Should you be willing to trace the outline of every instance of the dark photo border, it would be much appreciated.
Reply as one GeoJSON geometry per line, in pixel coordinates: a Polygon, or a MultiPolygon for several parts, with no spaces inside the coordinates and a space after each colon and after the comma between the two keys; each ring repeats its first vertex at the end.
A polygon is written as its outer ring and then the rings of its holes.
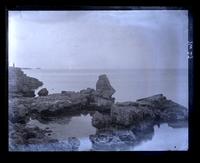
{"type": "Polygon", "coordinates": [[[0,121],[0,159],[13,159],[15,162],[17,159],[38,160],[43,161],[42,158],[47,158],[51,161],[59,161],[59,159],[63,158],[67,161],[72,160],[78,160],[83,161],[83,159],[88,159],[96,161],[115,159],[118,161],[128,161],[125,159],[130,159],[131,162],[135,159],[142,161],[152,161],[149,159],[162,159],[166,161],[174,160],[190,161],[195,158],[195,152],[197,148],[197,139],[198,135],[196,130],[198,125],[195,120],[198,115],[197,101],[196,97],[197,89],[197,77],[196,77],[198,56],[197,55],[197,44],[196,42],[198,34],[197,27],[197,11],[191,0],[186,2],[177,0],[173,1],[167,0],[153,1],[149,0],[145,1],[137,0],[130,2],[123,1],[119,2],[109,1],[86,1],[76,0],[72,1],[58,0],[4,0],[0,9],[0,19],[1,17],[0,30],[1,39],[0,46],[0,75],[1,79],[0,90],[1,94],[0,121]],[[145,9],[175,9],[185,9],[189,11],[189,33],[188,37],[189,41],[188,52],[188,59],[189,97],[189,147],[188,151],[147,151],[141,152],[137,151],[125,152],[9,152],[8,149],[8,34],[8,10],[131,10],[134,9],[140,10],[145,9]]]}

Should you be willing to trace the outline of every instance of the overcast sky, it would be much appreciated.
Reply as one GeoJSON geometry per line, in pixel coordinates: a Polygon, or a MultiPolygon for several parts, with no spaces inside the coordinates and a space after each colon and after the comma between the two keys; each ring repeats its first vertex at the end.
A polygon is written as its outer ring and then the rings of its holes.
{"type": "Polygon", "coordinates": [[[187,11],[181,10],[131,10],[127,11],[9,11],[9,64],[15,63],[16,66],[23,67],[58,68],[95,68],[100,69],[105,68],[109,69],[119,68],[123,69],[130,68],[187,68],[188,17],[187,11]]]}

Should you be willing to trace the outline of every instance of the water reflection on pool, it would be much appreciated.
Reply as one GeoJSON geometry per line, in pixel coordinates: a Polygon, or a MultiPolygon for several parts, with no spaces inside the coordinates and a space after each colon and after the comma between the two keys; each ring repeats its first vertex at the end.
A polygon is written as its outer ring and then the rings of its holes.
{"type": "Polygon", "coordinates": [[[154,126],[154,135],[152,139],[153,140],[141,142],[141,144],[132,148],[135,151],[144,151],[151,150],[155,151],[166,150],[187,150],[188,148],[188,128],[185,127],[181,128],[173,128],[168,126],[168,124],[161,124],[160,127],[156,126],[154,126]]]}
{"type": "MultiPolygon", "coordinates": [[[[37,120],[30,120],[28,124],[26,125],[31,126],[37,126],[43,129],[47,128],[52,131],[48,136],[54,139],[63,140],[61,141],[67,140],[68,137],[77,137],[80,141],[80,145],[79,149],[80,151],[84,151],[91,150],[92,148],[92,144],[89,138],[89,135],[94,135],[96,132],[96,128],[92,127],[91,121],[92,117],[88,114],[86,115],[74,116],[70,117],[66,117],[55,120],[48,123],[42,123],[37,120]]],[[[168,124],[162,124],[158,126],[154,126],[154,131],[153,135],[151,139],[147,139],[141,140],[142,141],[135,146],[132,146],[128,148],[128,149],[132,151],[149,151],[154,150],[152,151],[167,150],[187,150],[188,148],[188,127],[176,128],[169,127],[168,124]]]]}

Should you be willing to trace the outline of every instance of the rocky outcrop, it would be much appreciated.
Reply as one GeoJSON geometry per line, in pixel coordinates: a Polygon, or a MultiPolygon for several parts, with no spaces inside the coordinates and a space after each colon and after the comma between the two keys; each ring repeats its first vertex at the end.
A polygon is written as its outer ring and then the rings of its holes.
{"type": "MultiPolygon", "coordinates": [[[[63,91],[60,93],[52,94],[48,95],[48,91],[45,87],[38,92],[39,96],[34,98],[18,98],[12,99],[12,97],[9,101],[10,107],[10,119],[14,122],[20,122],[25,123],[29,117],[35,115],[36,113],[38,118],[47,119],[52,116],[58,116],[65,113],[75,113],[85,111],[89,111],[110,112],[111,108],[114,103],[114,99],[110,96],[106,98],[99,94],[100,93],[91,88],[84,89],[79,92],[69,91],[63,91]]],[[[105,83],[110,83],[105,75],[103,76],[107,79],[105,83]]],[[[107,90],[104,86],[102,93],[107,90]]],[[[100,82],[103,83],[104,80],[100,82]]],[[[109,87],[108,90],[110,89],[109,87]]]]}
{"type": "Polygon", "coordinates": [[[153,112],[156,116],[156,118],[164,122],[177,121],[183,121],[188,119],[188,109],[181,105],[176,103],[173,101],[168,99],[164,96],[162,94],[158,94],[150,97],[137,100],[138,105],[144,108],[147,108],[153,112]]]}
{"type": "Polygon", "coordinates": [[[37,79],[30,77],[29,77],[25,74],[23,72],[20,68],[9,67],[9,96],[12,97],[34,97],[35,95],[34,90],[43,85],[43,83],[37,79]]]}
{"type": "Polygon", "coordinates": [[[48,94],[48,90],[46,88],[42,88],[38,93],[39,96],[47,96],[48,94]]]}
{"type": "Polygon", "coordinates": [[[26,125],[30,118],[49,121],[53,117],[57,117],[66,115],[86,113],[91,113],[92,117],[92,125],[97,128],[96,134],[90,136],[90,140],[92,141],[93,149],[98,150],[119,150],[123,149],[126,150],[130,144],[136,144],[145,139],[151,139],[153,131],[153,126],[157,123],[159,124],[165,122],[173,126],[180,126],[186,122],[188,118],[188,110],[184,107],[168,99],[164,95],[160,94],[145,98],[136,101],[116,102],[112,96],[115,92],[106,75],[100,75],[96,85],[96,90],[91,88],[83,89],[78,92],[70,91],[62,91],[61,93],[49,94],[46,88],[41,89],[38,93],[39,97],[35,97],[34,91],[43,84],[37,79],[26,76],[19,68],[9,68],[9,131],[14,131],[9,133],[10,143],[10,148],[16,150],[56,150],[67,150],[65,151],[77,150],[80,145],[80,141],[75,138],[69,138],[66,143],[61,143],[48,137],[46,133],[51,132],[35,127],[27,127],[26,125]]]}
{"type": "MultiPolygon", "coordinates": [[[[188,110],[184,107],[172,101],[167,99],[166,97],[161,94],[157,95],[156,95],[142,99],[140,99],[135,102],[123,102],[114,104],[111,108],[110,115],[106,115],[106,119],[110,119],[109,123],[113,125],[127,126],[136,125],[142,122],[165,122],[169,123],[179,121],[183,121],[187,120],[188,110]]],[[[96,123],[92,123],[95,127],[99,128],[105,124],[105,116],[101,114],[95,114],[93,117],[92,121],[96,123]]]]}
{"type": "Polygon", "coordinates": [[[96,91],[98,95],[99,96],[105,98],[110,99],[111,97],[115,92],[115,90],[111,85],[106,75],[104,74],[102,75],[100,75],[96,84],[96,91]]]}
{"type": "MultiPolygon", "coordinates": [[[[112,94],[115,92],[110,83],[106,75],[100,75],[97,82],[97,86],[96,90],[90,88],[84,89],[79,92],[69,91],[63,91],[60,93],[47,95],[48,91],[44,88],[39,93],[41,96],[33,98],[28,98],[28,97],[9,99],[9,119],[13,122],[22,123],[26,123],[29,118],[34,115],[44,119],[48,119],[48,117],[57,116],[64,113],[68,114],[73,113],[85,111],[99,111],[93,115],[92,123],[95,127],[100,128],[108,126],[109,124],[116,125],[128,126],[139,123],[142,121],[157,121],[170,122],[175,121],[186,120],[188,114],[186,108],[170,100],[166,99],[166,97],[161,94],[156,95],[138,100],[134,102],[131,101],[114,103],[114,98],[112,98],[112,94]]],[[[17,70],[23,77],[21,70],[17,70]]]]}
{"type": "Polygon", "coordinates": [[[129,126],[133,124],[137,124],[141,122],[142,121],[152,121],[156,118],[155,117],[154,113],[150,110],[146,108],[141,109],[141,108],[134,106],[125,106],[113,105],[113,107],[111,109],[111,114],[112,122],[119,125],[129,126]]]}

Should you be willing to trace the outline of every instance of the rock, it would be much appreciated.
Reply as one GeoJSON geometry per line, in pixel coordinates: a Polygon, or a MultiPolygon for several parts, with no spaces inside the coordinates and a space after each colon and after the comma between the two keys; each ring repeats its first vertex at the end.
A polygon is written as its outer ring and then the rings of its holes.
{"type": "Polygon", "coordinates": [[[10,122],[9,125],[9,127],[12,126],[9,129],[9,140],[10,140],[9,144],[16,144],[14,145],[23,144],[34,144],[47,143],[52,139],[45,135],[46,133],[46,131],[36,126],[37,127],[27,127],[26,125],[18,123],[14,123],[10,122]]]}
{"type": "Polygon", "coordinates": [[[70,137],[67,141],[59,141],[48,136],[45,134],[49,132],[38,127],[28,127],[25,125],[17,123],[13,124],[11,121],[9,124],[9,151],[77,151],[80,145],[80,140],[74,137],[70,137]]]}
{"type": "Polygon", "coordinates": [[[102,75],[100,75],[96,84],[96,91],[100,97],[107,98],[109,99],[115,92],[115,90],[111,85],[106,75],[104,74],[102,75]]]}
{"type": "MultiPolygon", "coordinates": [[[[103,94],[100,95],[98,92],[91,88],[88,88],[79,92],[69,91],[63,91],[60,93],[48,95],[48,91],[45,87],[38,92],[39,97],[26,99],[22,100],[22,98],[21,97],[16,99],[17,102],[13,102],[13,100],[11,100],[10,110],[12,110],[11,112],[13,116],[11,116],[13,121],[18,122],[22,121],[22,119],[25,123],[29,117],[25,118],[25,114],[21,115],[26,112],[26,115],[31,115],[36,118],[46,120],[53,116],[57,116],[61,115],[65,113],[76,113],[82,111],[91,111],[110,112],[110,110],[113,104],[115,99],[109,96],[109,99],[107,95],[107,98],[103,97],[103,94]],[[25,103],[26,103],[26,106],[21,106],[25,103]],[[15,110],[15,114],[12,113],[13,110],[15,110]]],[[[23,97],[24,95],[29,96],[34,96],[32,95],[27,95],[27,93],[30,93],[28,84],[27,86],[26,84],[21,90],[22,93],[23,91],[23,97]]],[[[16,72],[21,75],[20,77],[21,79],[21,76],[25,76],[21,70],[20,69],[16,72]]],[[[104,90],[112,90],[111,86],[105,89],[103,88],[101,93],[104,93],[104,90]]],[[[106,85],[106,87],[110,85],[109,81],[105,81],[106,85]]],[[[107,79],[107,77],[103,75],[103,82],[105,77],[107,79]]],[[[102,78],[100,75],[100,82],[102,78]]],[[[34,94],[34,90],[32,93],[34,94]]]]}
{"type": "Polygon", "coordinates": [[[135,106],[117,105],[113,105],[111,109],[111,114],[112,122],[119,125],[129,126],[131,125],[140,123],[142,121],[153,121],[155,117],[154,113],[150,110],[145,108],[141,109],[141,108],[135,106]]]}
{"type": "Polygon", "coordinates": [[[24,123],[28,122],[30,116],[29,111],[30,104],[32,100],[31,98],[12,98],[10,99],[9,100],[9,120],[13,123],[19,123],[26,124],[24,123]]]}
{"type": "Polygon", "coordinates": [[[121,107],[126,106],[134,106],[138,107],[140,105],[136,102],[128,101],[124,102],[116,102],[117,107],[118,106],[123,106],[121,107]]]}
{"type": "Polygon", "coordinates": [[[97,111],[98,112],[94,112],[96,113],[92,116],[92,125],[97,128],[105,128],[111,126],[111,124],[112,120],[110,115],[102,114],[97,111]]]}
{"type": "Polygon", "coordinates": [[[93,101],[91,101],[90,105],[91,103],[91,107],[92,106],[97,110],[101,112],[110,112],[111,108],[114,103],[114,99],[113,98],[111,99],[106,99],[98,96],[94,96],[93,101]]]}
{"type": "Polygon", "coordinates": [[[34,91],[25,91],[27,92],[23,92],[23,96],[26,97],[34,97],[35,95],[34,91]]]}
{"type": "Polygon", "coordinates": [[[73,149],[73,147],[66,141],[58,141],[54,139],[53,139],[47,143],[33,144],[19,145],[21,144],[15,145],[9,145],[9,151],[21,151],[19,152],[24,151],[51,151],[55,152],[56,151],[78,151],[78,149],[73,149]]]}
{"type": "Polygon", "coordinates": [[[81,94],[88,95],[94,95],[95,91],[95,90],[91,88],[86,88],[88,89],[84,89],[80,91],[81,94]]]}
{"type": "Polygon", "coordinates": [[[176,104],[178,105],[172,107],[166,108],[165,109],[162,113],[161,111],[161,116],[160,116],[163,121],[166,122],[172,122],[179,121],[183,121],[188,119],[188,110],[184,107],[180,105],[176,104]]]}
{"type": "Polygon", "coordinates": [[[162,110],[167,107],[169,107],[170,104],[167,103],[168,101],[165,96],[161,95],[163,94],[157,94],[159,95],[155,95],[148,97],[140,99],[139,99],[135,102],[138,103],[139,106],[142,107],[146,107],[150,109],[155,109],[162,110]]]}
{"type": "Polygon", "coordinates": [[[68,142],[71,146],[73,150],[77,150],[79,148],[80,144],[80,140],[78,138],[74,137],[69,137],[68,140],[68,142]]]}
{"type": "Polygon", "coordinates": [[[20,68],[9,67],[9,96],[12,97],[35,97],[34,90],[43,85],[43,83],[37,79],[30,77],[25,74],[24,73],[20,68]]]}
{"type": "Polygon", "coordinates": [[[38,93],[39,96],[47,96],[48,94],[48,90],[46,88],[42,88],[38,93]]]}
{"type": "Polygon", "coordinates": [[[143,122],[138,125],[133,125],[132,127],[126,128],[117,128],[113,127],[108,129],[97,129],[96,133],[94,135],[90,135],[90,137],[89,137],[92,143],[92,150],[99,151],[123,151],[130,150],[130,148],[133,149],[133,147],[139,144],[144,141],[152,139],[154,134],[154,129],[153,124],[143,122]]]}
{"type": "Polygon", "coordinates": [[[173,128],[184,128],[188,127],[188,121],[179,121],[175,122],[169,122],[168,125],[169,126],[173,128]]]}
{"type": "Polygon", "coordinates": [[[90,135],[90,137],[89,137],[92,143],[92,146],[93,150],[98,151],[121,151],[129,150],[130,146],[131,146],[135,143],[136,139],[135,135],[129,130],[118,130],[112,129],[114,130],[104,130],[96,131],[98,132],[94,135],[90,135]]]}
{"type": "Polygon", "coordinates": [[[153,111],[156,116],[159,117],[160,120],[166,122],[176,121],[183,120],[187,120],[188,118],[188,109],[183,106],[172,101],[173,100],[168,100],[166,97],[161,94],[157,94],[159,95],[156,95],[149,97],[137,100],[136,102],[139,104],[139,107],[143,107],[148,108],[148,109],[153,111]]]}
{"type": "Polygon", "coordinates": [[[61,95],[62,93],[63,95],[71,97],[75,95],[77,93],[74,91],[61,91],[61,95]]]}
{"type": "MultiPolygon", "coordinates": [[[[62,116],[79,115],[83,113],[86,114],[90,113],[92,116],[92,125],[97,128],[96,134],[89,137],[92,142],[93,149],[98,150],[127,150],[130,146],[139,143],[144,140],[151,139],[153,135],[154,131],[153,127],[155,123],[167,122],[170,126],[178,127],[183,126],[188,119],[188,110],[184,107],[168,99],[161,94],[156,95],[145,98],[139,99],[135,102],[131,101],[119,102],[115,103],[115,98],[111,97],[115,92],[110,83],[106,75],[100,75],[96,85],[96,90],[90,88],[84,89],[79,92],[69,91],[63,91],[59,93],[48,95],[48,91],[45,87],[38,92],[39,97],[34,97],[34,90],[43,84],[36,79],[26,76],[19,68],[9,68],[9,148],[12,150],[27,150],[40,151],[45,150],[49,151],[56,150],[77,151],[80,145],[80,142],[77,138],[73,137],[68,138],[66,142],[60,142],[48,136],[51,132],[47,129],[41,129],[35,126],[30,126],[26,125],[31,118],[40,120],[40,122],[58,119],[62,116]]],[[[69,122],[71,120],[69,119],[63,123],[69,122]]]]}
{"type": "Polygon", "coordinates": [[[144,122],[141,122],[136,125],[132,125],[130,128],[130,129],[134,134],[136,137],[138,142],[142,141],[151,140],[153,138],[154,132],[154,123],[146,122],[142,121],[144,122]]]}

